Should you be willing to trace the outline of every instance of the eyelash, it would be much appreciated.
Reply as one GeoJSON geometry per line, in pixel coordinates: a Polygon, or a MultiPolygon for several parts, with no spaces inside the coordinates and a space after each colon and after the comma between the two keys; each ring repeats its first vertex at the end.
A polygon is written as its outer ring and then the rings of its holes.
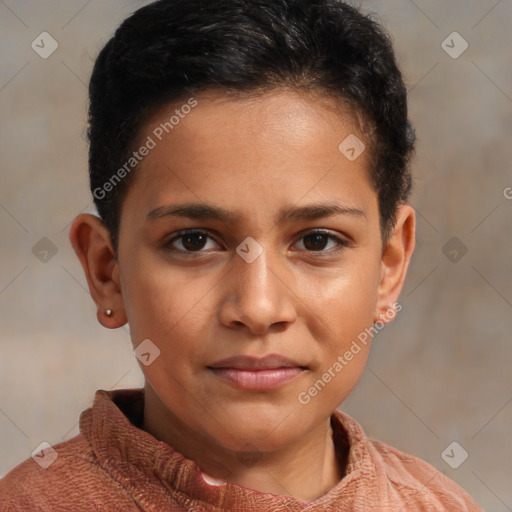
{"type": "MultiPolygon", "coordinates": [[[[326,236],[328,239],[337,243],[338,247],[334,249],[326,250],[320,250],[316,251],[304,249],[306,252],[317,255],[321,257],[326,255],[330,256],[335,255],[342,251],[346,248],[352,246],[350,242],[344,239],[338,237],[328,232],[321,230],[311,230],[302,235],[299,240],[301,240],[306,237],[317,234],[326,236]]],[[[209,233],[201,230],[194,229],[192,230],[187,230],[179,232],[173,237],[164,243],[163,247],[170,252],[176,252],[187,255],[187,257],[201,257],[206,251],[201,250],[199,251],[189,251],[173,248],[172,243],[183,238],[188,235],[200,234],[204,235],[213,240],[209,233]]]]}

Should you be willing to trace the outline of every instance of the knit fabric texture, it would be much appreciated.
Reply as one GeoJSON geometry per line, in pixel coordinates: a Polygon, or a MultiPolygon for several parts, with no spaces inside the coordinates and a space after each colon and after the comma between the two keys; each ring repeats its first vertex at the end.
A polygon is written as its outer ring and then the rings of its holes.
{"type": "Polygon", "coordinates": [[[144,397],[143,389],[96,390],[93,405],[80,414],[79,434],[40,453],[38,461],[45,457],[56,458],[48,467],[38,463],[31,457],[17,465],[0,482],[0,512],[131,511],[161,512],[165,511],[206,512],[350,512],[483,512],[472,498],[459,486],[423,460],[399,451],[381,442],[367,438],[361,426],[350,416],[338,410],[330,416],[336,453],[347,457],[346,475],[328,492],[308,503],[292,497],[261,492],[230,483],[212,484],[207,482],[198,466],[168,445],[141,429],[143,417],[144,397]]]}

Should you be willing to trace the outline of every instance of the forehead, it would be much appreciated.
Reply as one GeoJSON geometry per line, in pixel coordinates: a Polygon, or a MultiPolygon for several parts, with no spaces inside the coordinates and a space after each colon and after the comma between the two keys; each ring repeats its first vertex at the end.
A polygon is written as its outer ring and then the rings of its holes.
{"type": "Polygon", "coordinates": [[[236,98],[212,92],[200,94],[194,97],[195,106],[191,109],[184,106],[192,104],[190,98],[161,108],[145,125],[140,133],[139,144],[152,139],[152,148],[137,167],[135,179],[128,193],[145,213],[174,201],[213,202],[228,209],[232,205],[259,208],[273,206],[275,211],[282,210],[283,203],[298,203],[302,198],[309,204],[313,199],[342,202],[344,207],[362,209],[364,204],[375,200],[368,176],[368,152],[364,150],[356,160],[348,159],[343,143],[353,137],[365,144],[365,134],[358,119],[348,107],[325,95],[281,89],[253,97],[236,98]]]}
{"type": "Polygon", "coordinates": [[[155,132],[158,139],[159,132],[165,131],[162,135],[167,142],[172,142],[172,133],[177,140],[187,138],[189,143],[202,142],[205,150],[211,149],[209,143],[224,138],[230,138],[232,143],[240,142],[240,146],[248,142],[261,153],[266,147],[270,150],[278,145],[284,151],[299,143],[307,150],[317,147],[324,149],[329,145],[337,150],[339,135],[348,133],[357,134],[361,139],[365,137],[362,118],[345,100],[337,99],[317,90],[307,91],[280,88],[265,92],[228,94],[217,91],[208,91],[195,96],[192,100],[198,104],[190,113],[186,107],[192,97],[161,108],[146,124],[142,133],[155,132]],[[164,125],[170,120],[175,125],[166,129],[164,125]],[[181,114],[179,120],[175,114],[181,114]]]}

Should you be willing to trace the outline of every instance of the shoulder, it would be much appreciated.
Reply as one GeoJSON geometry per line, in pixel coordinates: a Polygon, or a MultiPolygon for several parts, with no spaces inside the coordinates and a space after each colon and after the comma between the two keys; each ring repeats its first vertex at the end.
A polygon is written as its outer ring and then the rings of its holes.
{"type": "MultiPolygon", "coordinates": [[[[1,512],[68,510],[76,510],[77,502],[91,510],[100,510],[94,503],[94,494],[93,490],[101,492],[101,482],[105,487],[105,479],[111,480],[107,472],[100,467],[90,446],[81,433],[67,441],[48,447],[22,462],[9,471],[0,481],[0,508],[1,512]]],[[[112,491],[112,483],[110,483],[110,491],[112,491]]]]}
{"type": "Polygon", "coordinates": [[[419,504],[425,501],[430,501],[445,510],[465,512],[481,512],[481,509],[465,490],[430,464],[419,458],[401,451],[385,443],[371,439],[367,440],[375,462],[386,475],[387,479],[396,490],[413,503],[416,501],[419,504]]]}
{"type": "MultiPolygon", "coordinates": [[[[348,453],[348,467],[354,474],[355,479],[364,479],[359,484],[363,490],[371,486],[373,499],[379,502],[382,510],[426,510],[440,512],[483,512],[477,504],[465,490],[434,467],[422,459],[401,451],[383,442],[368,438],[360,424],[346,413],[336,410],[336,416],[345,430],[350,445],[348,453]]],[[[367,495],[363,491],[364,499],[367,495]]]]}

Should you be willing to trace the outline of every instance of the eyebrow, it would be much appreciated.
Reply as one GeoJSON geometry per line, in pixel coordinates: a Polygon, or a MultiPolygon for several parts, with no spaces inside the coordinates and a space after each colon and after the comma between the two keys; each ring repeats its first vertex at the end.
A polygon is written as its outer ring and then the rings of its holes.
{"type": "MultiPolygon", "coordinates": [[[[150,211],[147,216],[147,221],[164,218],[169,216],[174,217],[183,217],[193,219],[204,219],[217,220],[227,224],[233,225],[240,221],[242,216],[238,214],[221,207],[200,203],[184,203],[157,207],[150,211]]],[[[310,220],[317,219],[339,215],[345,215],[366,218],[365,213],[361,210],[356,208],[343,206],[335,203],[325,202],[298,207],[286,207],[281,209],[276,216],[275,221],[278,224],[288,220],[310,220]]]]}

